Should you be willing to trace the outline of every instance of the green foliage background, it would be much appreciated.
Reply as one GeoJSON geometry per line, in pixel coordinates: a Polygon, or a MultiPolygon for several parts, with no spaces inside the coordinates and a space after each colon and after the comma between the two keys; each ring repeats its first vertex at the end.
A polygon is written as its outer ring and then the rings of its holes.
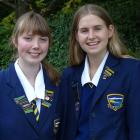
{"type": "MultiPolygon", "coordinates": [[[[65,3],[65,5],[60,10],[55,13],[45,16],[51,28],[53,39],[53,43],[51,47],[48,55],[47,58],[51,64],[52,63],[60,72],[68,65],[68,43],[71,25],[73,15],[76,9],[80,6],[86,3],[93,3],[93,0],[87,0],[86,2],[81,0],[70,0],[65,3]]],[[[120,34],[120,36],[124,41],[131,55],[133,55],[137,57],[139,57],[140,53],[140,33],[137,28],[138,26],[135,20],[137,20],[135,16],[136,14],[135,8],[134,4],[132,0],[94,0],[94,3],[102,6],[106,9],[107,9],[116,25],[120,34]]],[[[9,39],[12,32],[15,17],[14,13],[12,13],[0,22],[0,67],[5,68],[12,61],[13,55],[13,50],[9,45],[9,39]]],[[[43,9],[45,8],[43,4],[41,8],[43,9]]]]}

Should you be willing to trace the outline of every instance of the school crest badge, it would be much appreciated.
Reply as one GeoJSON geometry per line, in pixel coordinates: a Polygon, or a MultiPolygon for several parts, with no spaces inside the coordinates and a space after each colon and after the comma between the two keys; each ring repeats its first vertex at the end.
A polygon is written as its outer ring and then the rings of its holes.
{"type": "Polygon", "coordinates": [[[122,94],[108,94],[107,96],[108,106],[109,108],[115,111],[116,111],[123,107],[124,95],[122,94]]]}
{"type": "MultiPolygon", "coordinates": [[[[15,103],[20,106],[21,106],[21,107],[25,113],[25,114],[33,112],[33,109],[31,103],[30,104],[26,96],[24,95],[14,98],[15,103]]],[[[41,105],[47,108],[49,108],[52,104],[54,93],[54,91],[50,90],[45,90],[45,99],[41,101],[41,105]]]]}
{"type": "Polygon", "coordinates": [[[103,73],[103,79],[106,79],[110,77],[115,73],[112,69],[107,66],[106,65],[103,73]]]}
{"type": "Polygon", "coordinates": [[[50,90],[45,90],[45,98],[42,102],[42,104],[44,107],[49,108],[52,104],[54,93],[54,91],[50,90]]]}
{"type": "Polygon", "coordinates": [[[31,105],[28,101],[27,97],[24,95],[14,98],[15,103],[20,106],[21,106],[21,107],[25,113],[25,114],[33,112],[32,106],[31,105]]]}

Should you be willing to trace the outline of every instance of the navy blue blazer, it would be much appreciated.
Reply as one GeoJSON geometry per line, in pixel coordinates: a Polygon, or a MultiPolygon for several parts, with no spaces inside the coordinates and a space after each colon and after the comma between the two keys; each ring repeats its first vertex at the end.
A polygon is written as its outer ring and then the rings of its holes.
{"type": "MultiPolygon", "coordinates": [[[[109,54],[102,73],[98,84],[96,90],[91,106],[90,111],[89,120],[87,120],[89,123],[89,129],[84,130],[89,132],[89,139],[92,140],[140,140],[140,63],[138,60],[129,58],[117,58],[109,54]]],[[[83,71],[84,63],[80,64],[82,65],[70,67],[65,69],[62,77],[62,81],[60,85],[60,94],[61,106],[58,107],[63,111],[59,114],[64,121],[62,121],[60,127],[64,129],[63,134],[66,140],[75,140],[77,134],[78,128],[80,109],[80,96],[82,87],[81,82],[81,76],[83,71]]]]}
{"type": "MultiPolygon", "coordinates": [[[[6,70],[0,71],[0,140],[56,140],[55,120],[55,118],[56,118],[54,113],[55,109],[55,95],[57,88],[56,86],[52,84],[52,83],[45,72],[44,73],[45,84],[46,92],[51,91],[49,92],[54,92],[54,95],[49,102],[50,107],[49,108],[45,107],[41,107],[40,118],[39,123],[36,123],[35,118],[33,114],[32,109],[26,97],[22,86],[19,80],[15,71],[14,65],[13,64],[6,70]],[[21,98],[23,99],[21,102],[21,98]]],[[[45,101],[44,104],[48,104],[45,101]]]]}

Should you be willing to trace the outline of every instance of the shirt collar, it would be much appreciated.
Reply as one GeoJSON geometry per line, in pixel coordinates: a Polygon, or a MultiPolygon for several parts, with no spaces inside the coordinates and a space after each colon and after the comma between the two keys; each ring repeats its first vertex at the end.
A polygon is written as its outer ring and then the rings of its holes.
{"type": "Polygon", "coordinates": [[[97,86],[102,72],[106,61],[109,54],[109,52],[107,52],[104,57],[97,70],[95,74],[92,79],[91,81],[90,78],[89,74],[90,76],[89,71],[89,65],[87,55],[85,59],[85,64],[84,69],[82,74],[81,79],[82,86],[86,84],[86,83],[90,83],[88,82],[95,84],[93,85],[97,86]]]}
{"type": "Polygon", "coordinates": [[[16,72],[19,79],[25,92],[27,98],[30,103],[33,99],[37,98],[40,99],[44,99],[45,95],[45,86],[43,72],[41,63],[40,65],[40,70],[37,75],[35,81],[35,87],[34,89],[32,85],[31,85],[26,77],[22,71],[18,64],[18,60],[17,60],[14,65],[15,67],[16,72]]]}

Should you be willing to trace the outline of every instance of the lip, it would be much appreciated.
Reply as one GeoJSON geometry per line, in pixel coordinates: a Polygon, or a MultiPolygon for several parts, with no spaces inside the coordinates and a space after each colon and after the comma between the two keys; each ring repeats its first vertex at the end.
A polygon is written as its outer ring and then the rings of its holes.
{"type": "Polygon", "coordinates": [[[28,53],[32,56],[39,56],[41,54],[38,52],[30,52],[28,53]]]}
{"type": "Polygon", "coordinates": [[[97,41],[95,42],[87,42],[86,44],[90,47],[95,47],[101,42],[97,41]]]}

